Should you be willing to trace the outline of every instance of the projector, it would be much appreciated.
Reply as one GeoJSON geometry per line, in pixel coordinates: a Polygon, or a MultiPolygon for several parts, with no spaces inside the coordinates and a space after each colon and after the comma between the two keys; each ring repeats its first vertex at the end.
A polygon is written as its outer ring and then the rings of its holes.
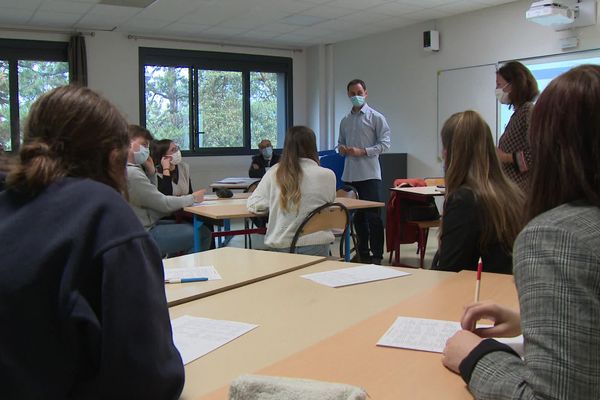
{"type": "Polygon", "coordinates": [[[558,26],[572,24],[575,20],[575,10],[572,9],[560,3],[546,0],[547,1],[539,1],[533,2],[529,10],[526,11],[526,20],[545,26],[558,26]]]}

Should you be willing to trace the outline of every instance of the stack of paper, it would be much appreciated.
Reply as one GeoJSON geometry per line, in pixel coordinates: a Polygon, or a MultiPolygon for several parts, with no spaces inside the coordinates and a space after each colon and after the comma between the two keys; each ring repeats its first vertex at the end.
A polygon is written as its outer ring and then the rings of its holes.
{"type": "Polygon", "coordinates": [[[309,274],[300,276],[323,285],[331,287],[338,287],[351,285],[399,277],[410,275],[409,273],[396,270],[392,268],[379,266],[370,264],[372,265],[363,265],[350,268],[346,268],[323,272],[309,274]]]}
{"type": "Polygon", "coordinates": [[[259,325],[230,321],[209,319],[185,315],[171,321],[173,332],[173,340],[182,358],[184,365],[226,344],[231,341],[256,328],[259,325]]]}
{"type": "Polygon", "coordinates": [[[222,279],[222,278],[214,266],[193,266],[191,267],[181,267],[165,268],[164,273],[165,277],[165,281],[173,279],[174,280],[178,279],[193,278],[202,278],[206,277],[209,280],[218,280],[222,279]]]}

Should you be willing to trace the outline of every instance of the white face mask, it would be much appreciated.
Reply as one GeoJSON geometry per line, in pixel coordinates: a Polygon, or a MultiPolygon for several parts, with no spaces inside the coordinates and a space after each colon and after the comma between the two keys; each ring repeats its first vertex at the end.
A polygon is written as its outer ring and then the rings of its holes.
{"type": "Polygon", "coordinates": [[[502,89],[504,88],[498,88],[495,90],[495,94],[498,101],[502,104],[506,104],[506,105],[510,104],[510,102],[509,93],[506,92],[502,89]]]}
{"type": "Polygon", "coordinates": [[[180,152],[179,150],[177,151],[171,155],[171,164],[176,165],[180,164],[182,160],[181,150],[180,152]]]}
{"type": "Polygon", "coordinates": [[[142,145],[140,145],[139,151],[135,152],[134,150],[134,163],[138,165],[144,164],[145,163],[149,156],[149,148],[142,145]]]}

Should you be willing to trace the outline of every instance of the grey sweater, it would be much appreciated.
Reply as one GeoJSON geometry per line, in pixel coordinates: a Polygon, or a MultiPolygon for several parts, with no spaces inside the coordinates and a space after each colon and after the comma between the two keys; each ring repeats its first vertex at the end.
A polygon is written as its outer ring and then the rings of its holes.
{"type": "Polygon", "coordinates": [[[148,177],[139,165],[127,164],[128,201],[136,215],[146,230],[151,229],[158,220],[171,214],[176,211],[185,207],[193,205],[194,201],[193,195],[177,196],[168,196],[161,193],[148,177]]]}

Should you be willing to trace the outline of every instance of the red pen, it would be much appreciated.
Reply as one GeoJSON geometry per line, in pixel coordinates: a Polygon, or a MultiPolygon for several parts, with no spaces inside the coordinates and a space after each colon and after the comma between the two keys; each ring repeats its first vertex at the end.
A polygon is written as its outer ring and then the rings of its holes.
{"type": "Polygon", "coordinates": [[[480,290],[481,274],[482,273],[483,265],[481,257],[480,257],[478,261],[477,272],[476,280],[475,297],[474,301],[477,302],[479,301],[480,290]]]}

